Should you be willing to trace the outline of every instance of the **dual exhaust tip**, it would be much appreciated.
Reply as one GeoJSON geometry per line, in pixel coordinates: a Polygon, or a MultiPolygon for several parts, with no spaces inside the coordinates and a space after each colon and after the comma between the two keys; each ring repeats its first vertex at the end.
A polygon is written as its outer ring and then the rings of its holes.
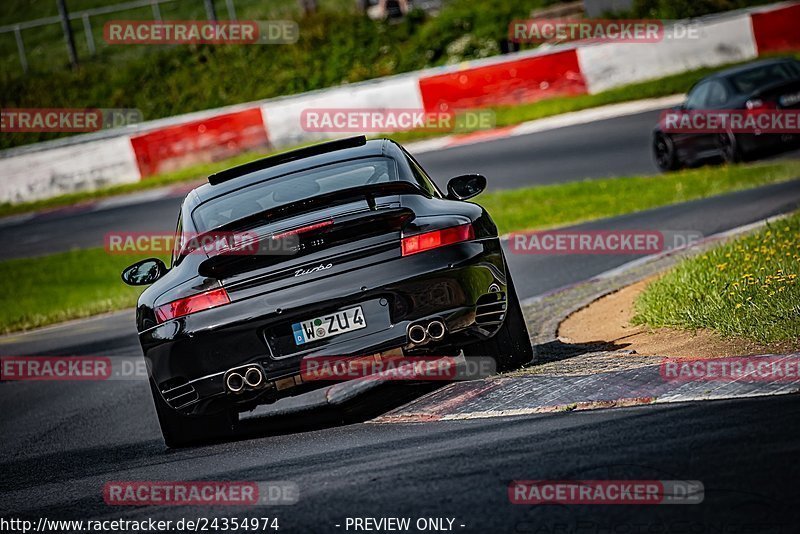
{"type": "Polygon", "coordinates": [[[238,393],[246,389],[256,389],[262,386],[265,382],[264,374],[262,370],[259,366],[250,366],[238,370],[230,371],[225,378],[225,383],[229,392],[238,393]]]}
{"type": "Polygon", "coordinates": [[[424,344],[430,341],[438,341],[444,338],[446,334],[446,328],[444,323],[438,319],[434,319],[426,325],[419,323],[414,323],[409,326],[407,332],[409,340],[416,345],[424,344]]]}

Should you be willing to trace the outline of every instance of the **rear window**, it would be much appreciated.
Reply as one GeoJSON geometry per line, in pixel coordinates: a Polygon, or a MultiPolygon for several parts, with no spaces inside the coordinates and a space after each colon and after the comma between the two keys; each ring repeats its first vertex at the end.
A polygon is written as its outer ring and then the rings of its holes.
{"type": "Polygon", "coordinates": [[[398,181],[395,160],[388,158],[367,158],[338,163],[270,179],[206,202],[197,207],[193,212],[192,217],[199,232],[211,230],[243,218],[312,197],[332,192],[372,184],[398,181]]]}
{"type": "Polygon", "coordinates": [[[783,81],[789,81],[795,79],[800,79],[800,65],[793,62],[782,63],[754,68],[729,77],[732,84],[740,93],[750,93],[758,89],[771,84],[783,81]]]}

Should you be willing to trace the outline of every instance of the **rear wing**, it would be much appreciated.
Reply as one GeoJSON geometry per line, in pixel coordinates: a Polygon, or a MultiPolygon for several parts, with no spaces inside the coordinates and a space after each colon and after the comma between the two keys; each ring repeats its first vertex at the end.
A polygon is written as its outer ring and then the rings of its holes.
{"type": "Polygon", "coordinates": [[[332,141],[277,154],[215,173],[207,177],[210,185],[217,185],[238,177],[295,160],[345,149],[358,147],[366,145],[366,137],[362,135],[355,137],[332,141]]]}

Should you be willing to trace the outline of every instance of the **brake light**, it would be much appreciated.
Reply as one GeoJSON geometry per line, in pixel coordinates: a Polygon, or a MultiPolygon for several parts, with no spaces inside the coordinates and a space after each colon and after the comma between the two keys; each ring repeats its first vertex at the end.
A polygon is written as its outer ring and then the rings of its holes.
{"type": "Polygon", "coordinates": [[[272,235],[272,239],[279,239],[287,237],[293,235],[305,233],[329,226],[334,224],[332,220],[328,220],[308,225],[298,228],[282,232],[281,233],[272,235]]]}
{"type": "Polygon", "coordinates": [[[224,288],[219,288],[214,290],[173,301],[157,307],[155,312],[157,321],[160,323],[200,311],[216,307],[230,303],[229,296],[224,288]]]}
{"type": "Polygon", "coordinates": [[[770,109],[776,109],[777,107],[776,103],[771,101],[764,101],[760,99],[756,98],[747,101],[745,105],[747,109],[751,111],[755,110],[770,109]]]}
{"type": "Polygon", "coordinates": [[[442,229],[402,238],[401,244],[402,250],[402,256],[406,256],[448,245],[473,239],[475,238],[474,230],[471,224],[466,224],[458,226],[442,229]]]}

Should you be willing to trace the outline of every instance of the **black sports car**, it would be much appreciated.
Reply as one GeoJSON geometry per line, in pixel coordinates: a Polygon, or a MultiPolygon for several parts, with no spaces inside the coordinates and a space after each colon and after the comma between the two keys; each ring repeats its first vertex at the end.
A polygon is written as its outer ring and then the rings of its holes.
{"type": "Polygon", "coordinates": [[[146,259],[124,270],[122,280],[131,285],[151,285],[140,295],[136,317],[141,347],[151,366],[151,388],[164,439],[168,446],[179,446],[210,438],[224,437],[234,428],[240,412],[320,386],[300,378],[302,359],[316,356],[369,355],[402,351],[402,355],[438,355],[493,356],[500,371],[518,367],[532,360],[532,347],[493,221],[483,207],[464,201],[484,191],[486,179],[477,173],[452,178],[444,195],[405,148],[390,140],[366,140],[364,136],[317,145],[273,156],[211,175],[208,182],[189,193],[181,206],[170,268],[158,259],[146,259]],[[209,246],[209,240],[223,239],[224,247],[209,246]],[[236,232],[248,239],[230,239],[236,232]]]}
{"type": "MultiPolygon", "coordinates": [[[[760,113],[776,110],[795,110],[800,108],[800,62],[789,57],[759,61],[721,71],[705,78],[691,88],[684,103],[672,110],[681,113],[691,113],[720,110],[730,111],[739,110],[760,113]]],[[[790,133],[758,133],[725,131],[699,132],[666,132],[663,124],[659,124],[653,131],[652,150],[655,163],[663,171],[675,170],[685,166],[692,166],[714,160],[731,163],[798,147],[800,136],[790,133]]]]}

